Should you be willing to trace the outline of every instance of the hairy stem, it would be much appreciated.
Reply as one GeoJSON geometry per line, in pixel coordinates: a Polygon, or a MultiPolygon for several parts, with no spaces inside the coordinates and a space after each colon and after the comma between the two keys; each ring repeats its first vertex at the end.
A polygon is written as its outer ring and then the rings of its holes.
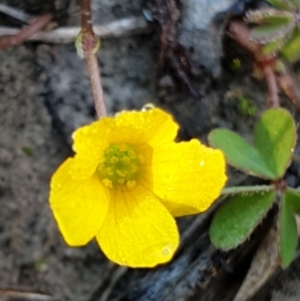
{"type": "Polygon", "coordinates": [[[272,191],[275,189],[273,185],[256,185],[254,186],[243,186],[227,187],[222,190],[221,195],[221,196],[225,196],[239,194],[255,192],[265,192],[272,191]]]}

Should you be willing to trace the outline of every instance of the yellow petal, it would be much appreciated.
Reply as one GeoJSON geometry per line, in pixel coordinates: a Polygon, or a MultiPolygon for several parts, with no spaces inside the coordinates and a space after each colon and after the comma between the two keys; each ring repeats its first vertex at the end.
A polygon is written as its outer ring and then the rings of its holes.
{"type": "Polygon", "coordinates": [[[76,153],[83,154],[88,154],[93,156],[101,153],[102,149],[107,147],[107,130],[110,126],[114,124],[113,118],[103,118],[99,120],[88,125],[83,126],[78,129],[73,133],[72,137],[74,141],[73,148],[76,153]]]}
{"type": "Polygon", "coordinates": [[[51,182],[50,202],[51,208],[60,230],[66,242],[72,246],[77,246],[84,245],[93,238],[103,222],[107,213],[109,205],[109,196],[108,192],[103,186],[96,175],[94,175],[90,178],[85,180],[75,180],[70,174],[70,167],[74,159],[67,159],[57,170],[52,177],[51,182]]]}
{"type": "Polygon", "coordinates": [[[150,147],[155,147],[160,145],[166,141],[173,141],[176,137],[179,126],[174,121],[171,115],[158,108],[156,108],[146,111],[133,111],[123,112],[118,114],[115,119],[116,129],[116,133],[114,137],[116,143],[120,143],[122,142],[136,144],[147,143],[150,147]]]}
{"type": "Polygon", "coordinates": [[[152,159],[152,179],[148,178],[148,183],[143,184],[149,188],[147,189],[152,189],[155,195],[158,196],[163,203],[170,211],[173,216],[180,216],[198,213],[207,210],[213,202],[219,195],[227,179],[225,172],[225,162],[224,157],[221,151],[209,148],[203,145],[198,140],[194,139],[188,142],[170,143],[153,150],[152,159]]]}
{"type": "Polygon", "coordinates": [[[174,219],[166,209],[155,197],[152,193],[139,186],[135,188],[127,191],[115,190],[107,216],[96,237],[101,248],[109,259],[121,265],[133,267],[152,267],[170,260],[178,246],[179,240],[179,236],[176,224],[174,219]]]}
{"type": "Polygon", "coordinates": [[[179,126],[173,121],[172,116],[162,110],[156,108],[144,112],[138,111],[125,111],[116,115],[116,117],[111,117],[103,118],[89,125],[79,128],[73,135],[74,143],[73,148],[76,153],[74,162],[71,168],[73,176],[79,179],[84,179],[91,176],[103,158],[103,151],[111,144],[129,144],[137,147],[141,150],[159,146],[167,142],[175,140],[179,126]]]}
{"type": "Polygon", "coordinates": [[[107,129],[115,122],[110,118],[104,118],[100,120],[89,125],[84,126],[80,128],[73,133],[73,137],[74,141],[73,148],[76,153],[75,158],[70,166],[71,172],[73,177],[79,179],[86,179],[90,177],[95,171],[97,167],[103,159],[103,155],[104,151],[109,145],[109,140],[107,136],[107,129]]]}

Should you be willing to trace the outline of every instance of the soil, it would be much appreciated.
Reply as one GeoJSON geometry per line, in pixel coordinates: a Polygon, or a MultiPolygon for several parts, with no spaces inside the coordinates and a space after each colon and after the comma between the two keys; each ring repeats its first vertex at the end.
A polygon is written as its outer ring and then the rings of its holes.
{"type": "MultiPolygon", "coordinates": [[[[220,301],[231,300],[246,273],[257,244],[246,243],[246,246],[228,254],[223,254],[213,249],[207,237],[207,228],[215,206],[209,212],[197,217],[182,218],[178,220],[182,238],[181,247],[172,263],[154,269],[135,270],[117,266],[107,260],[94,241],[82,248],[71,248],[66,245],[57,228],[48,204],[49,182],[51,175],[63,160],[71,154],[71,133],[78,127],[95,119],[92,97],[84,61],[79,58],[73,44],[57,45],[38,43],[25,43],[12,49],[0,52],[0,281],[0,300],[26,300],[95,301],[202,300],[220,301]],[[9,291],[22,293],[20,299],[7,297],[9,291]],[[236,258],[230,267],[225,264],[228,258],[236,258]],[[39,293],[34,297],[29,297],[24,292],[39,293]]],[[[197,137],[206,142],[207,132],[216,127],[223,127],[235,130],[250,140],[253,125],[265,107],[266,88],[262,80],[254,79],[251,75],[251,58],[224,35],[227,17],[226,12],[236,1],[221,1],[213,8],[207,0],[202,2],[211,10],[204,16],[209,20],[197,23],[197,18],[190,15],[195,1],[180,4],[169,14],[179,13],[180,26],[168,28],[167,34],[173,37],[161,48],[161,26],[164,22],[165,1],[149,1],[145,3],[140,0],[93,0],[93,16],[95,24],[105,24],[121,18],[150,14],[154,22],[150,32],[128,37],[103,39],[99,59],[104,90],[109,114],[126,109],[139,109],[145,104],[151,102],[171,112],[181,125],[178,140],[197,137]],[[244,96],[255,110],[253,114],[242,108],[239,97],[244,96]],[[231,64],[236,57],[241,60],[241,69],[235,70],[231,64]],[[208,38],[206,45],[201,38],[201,33],[208,38]],[[181,64],[180,58],[188,59],[188,64],[181,64]]],[[[299,258],[287,270],[277,272],[265,286],[251,300],[293,301],[299,300],[300,274],[299,258]]],[[[5,3],[34,15],[53,11],[57,25],[79,25],[79,8],[77,2],[70,0],[43,1],[35,0],[0,0],[5,3]]],[[[233,183],[252,183],[256,180],[230,169],[233,183]]],[[[288,181],[295,187],[299,185],[299,166],[295,164],[290,168],[288,181]]],[[[0,14],[0,25],[21,26],[17,21],[0,14]]],[[[266,230],[262,228],[257,231],[257,237],[266,230]]]]}

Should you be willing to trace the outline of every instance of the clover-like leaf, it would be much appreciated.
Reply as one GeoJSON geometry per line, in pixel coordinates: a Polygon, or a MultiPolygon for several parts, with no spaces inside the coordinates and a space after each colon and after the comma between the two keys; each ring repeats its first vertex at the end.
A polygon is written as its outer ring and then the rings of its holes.
{"type": "Polygon", "coordinates": [[[220,208],[215,215],[209,230],[209,233],[212,244],[216,247],[224,250],[228,250],[236,247],[242,243],[248,238],[255,228],[262,220],[271,207],[276,195],[275,191],[263,192],[265,193],[260,192],[250,193],[246,195],[237,195],[231,199],[220,208]]]}
{"type": "Polygon", "coordinates": [[[288,10],[296,8],[292,5],[294,5],[293,0],[291,1],[287,0],[289,1],[283,0],[267,0],[268,2],[276,8],[280,9],[281,10],[288,10]]]}
{"type": "Polygon", "coordinates": [[[281,39],[286,40],[291,34],[293,30],[296,25],[295,18],[292,12],[278,10],[270,8],[266,8],[262,9],[248,12],[246,16],[246,22],[251,23],[259,25],[253,29],[251,33],[251,39],[258,43],[265,44],[281,39]]]}
{"type": "Polygon", "coordinates": [[[293,154],[296,140],[296,126],[290,113],[286,110],[279,108],[271,109],[264,112],[254,129],[254,143],[262,159],[274,176],[273,179],[277,179],[282,177],[290,163],[292,154],[293,154]]]}
{"type": "Polygon", "coordinates": [[[274,41],[279,38],[286,37],[292,30],[294,26],[294,24],[290,23],[286,24],[272,24],[256,27],[256,28],[252,30],[251,38],[255,41],[263,44],[274,41]]]}
{"type": "Polygon", "coordinates": [[[279,51],[283,48],[285,41],[285,39],[283,38],[279,38],[266,44],[262,47],[262,53],[266,55],[271,54],[277,53],[279,51]]]}
{"type": "Polygon", "coordinates": [[[292,10],[297,10],[297,9],[299,5],[298,0],[287,0],[288,3],[292,10]]]}
{"type": "Polygon", "coordinates": [[[280,53],[286,60],[292,63],[296,61],[300,58],[300,28],[297,28],[294,32],[291,38],[290,38],[282,49],[280,53]]]}
{"type": "Polygon", "coordinates": [[[286,199],[288,200],[289,205],[294,213],[300,215],[300,191],[299,189],[287,188],[287,189],[285,192],[286,199]]]}
{"type": "Polygon", "coordinates": [[[225,129],[216,129],[211,131],[208,136],[209,144],[215,148],[221,149],[225,155],[227,163],[234,167],[252,175],[270,179],[275,178],[275,175],[270,171],[268,167],[261,158],[259,152],[251,145],[247,141],[237,134],[229,130],[225,129]]]}
{"type": "Polygon", "coordinates": [[[293,13],[286,11],[281,11],[276,9],[270,8],[261,8],[263,9],[256,10],[252,10],[248,12],[247,12],[245,20],[248,23],[254,23],[260,25],[270,25],[275,24],[280,25],[284,25],[290,22],[294,22],[294,17],[293,13]]]}
{"type": "Polygon", "coordinates": [[[275,9],[269,8],[259,10],[251,11],[246,15],[246,21],[249,23],[254,23],[260,25],[252,30],[251,37],[256,42],[264,44],[269,42],[274,41],[280,38],[285,38],[292,31],[295,26],[295,19],[293,13],[285,11],[280,11],[275,9]]]}
{"type": "Polygon", "coordinates": [[[297,199],[298,203],[300,201],[299,197],[292,193],[286,190],[282,197],[279,215],[279,247],[281,262],[282,267],[287,267],[292,261],[294,257],[298,241],[297,227],[293,211],[293,204],[297,199]]]}

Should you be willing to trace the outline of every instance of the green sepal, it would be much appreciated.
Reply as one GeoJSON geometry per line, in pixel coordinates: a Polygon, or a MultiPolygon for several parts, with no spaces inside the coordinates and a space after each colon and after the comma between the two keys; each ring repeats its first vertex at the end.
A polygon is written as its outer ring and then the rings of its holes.
{"type": "Polygon", "coordinates": [[[281,264],[283,268],[287,267],[291,263],[294,258],[298,241],[297,227],[293,210],[293,203],[295,202],[295,198],[299,201],[299,196],[295,197],[294,194],[289,191],[285,191],[282,197],[279,214],[279,252],[281,260],[281,264]]]}
{"type": "Polygon", "coordinates": [[[209,143],[212,147],[217,148],[222,150],[226,158],[227,163],[240,170],[253,175],[264,178],[271,179],[275,178],[275,176],[261,158],[259,152],[243,138],[239,135],[229,130],[225,129],[215,129],[209,133],[208,138],[209,143]]]}
{"type": "Polygon", "coordinates": [[[261,158],[267,166],[274,176],[273,179],[278,179],[282,177],[290,164],[296,141],[296,127],[293,119],[291,115],[287,110],[279,108],[273,108],[275,109],[270,109],[264,112],[254,129],[254,144],[259,153],[261,158]]]}
{"type": "Polygon", "coordinates": [[[265,216],[271,207],[276,196],[275,190],[267,192],[258,192],[241,195],[237,195],[224,204],[216,213],[210,226],[209,233],[212,244],[217,248],[224,250],[235,248],[246,240],[265,216]]]}
{"type": "Polygon", "coordinates": [[[293,34],[291,38],[287,41],[285,45],[280,52],[283,58],[292,63],[296,61],[300,58],[300,28],[296,28],[298,29],[295,29],[293,34]]]}

